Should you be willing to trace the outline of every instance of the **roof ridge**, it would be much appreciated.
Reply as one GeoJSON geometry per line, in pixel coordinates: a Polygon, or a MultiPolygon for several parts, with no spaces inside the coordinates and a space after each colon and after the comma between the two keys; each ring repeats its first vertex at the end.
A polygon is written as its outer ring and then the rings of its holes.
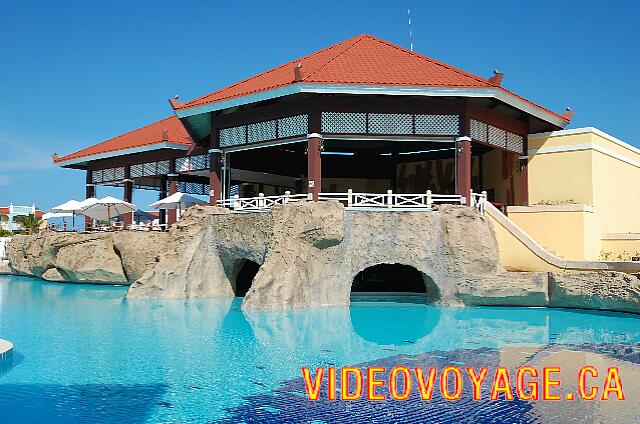
{"type": "MultiPolygon", "coordinates": [[[[307,76],[301,80],[304,81],[327,66],[327,65],[340,56],[349,50],[365,38],[369,36],[368,34],[361,34],[361,35],[351,38],[356,40],[348,46],[339,53],[330,58],[326,63],[319,67],[314,71],[307,76]]],[[[352,39],[348,39],[343,42],[344,43],[352,39]]]]}
{"type": "Polygon", "coordinates": [[[400,50],[411,55],[416,57],[420,59],[426,60],[439,66],[441,66],[457,73],[477,80],[477,81],[485,83],[490,85],[487,79],[463,70],[459,68],[440,61],[420,53],[410,50],[398,45],[372,35],[366,35],[374,40],[378,42],[400,50]]]}
{"type": "Polygon", "coordinates": [[[211,93],[196,98],[184,103],[179,109],[187,108],[195,102],[211,96],[223,90],[226,90],[234,87],[238,85],[255,79],[281,69],[295,62],[301,61],[308,58],[338,47],[356,38],[362,37],[362,35],[352,37],[336,44],[331,45],[298,58],[293,59],[280,65],[244,79],[232,84],[221,88],[211,93]]]}

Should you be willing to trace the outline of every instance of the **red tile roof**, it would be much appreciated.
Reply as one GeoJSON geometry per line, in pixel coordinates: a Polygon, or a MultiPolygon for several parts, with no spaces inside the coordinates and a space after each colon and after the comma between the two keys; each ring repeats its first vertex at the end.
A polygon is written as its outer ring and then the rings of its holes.
{"type": "MultiPolygon", "coordinates": [[[[9,213],[9,207],[0,207],[0,215],[8,215],[9,213]]],[[[35,215],[38,217],[42,217],[44,214],[45,213],[39,210],[36,210],[35,215]]]]}
{"type": "Polygon", "coordinates": [[[101,154],[156,144],[163,143],[169,143],[182,144],[188,146],[193,142],[181,121],[176,116],[172,116],[146,126],[100,143],[62,157],[53,156],[53,161],[56,163],[101,154]]]}
{"type": "MultiPolygon", "coordinates": [[[[497,88],[511,94],[508,90],[493,85],[488,80],[370,35],[363,34],[292,61],[209,94],[184,103],[175,102],[171,103],[175,110],[183,110],[296,84],[329,84],[461,88],[497,88]],[[301,62],[301,80],[294,81],[294,68],[301,62]]],[[[565,118],[524,99],[534,106],[566,120],[565,118]]]]}

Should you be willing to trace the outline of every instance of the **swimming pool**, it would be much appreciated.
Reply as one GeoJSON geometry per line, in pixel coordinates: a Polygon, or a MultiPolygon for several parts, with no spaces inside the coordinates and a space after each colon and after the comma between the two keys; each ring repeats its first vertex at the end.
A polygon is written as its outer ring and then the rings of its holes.
{"type": "MultiPolygon", "coordinates": [[[[555,355],[562,366],[595,359],[620,365],[628,376],[636,372],[640,362],[640,317],[626,314],[535,308],[447,308],[410,303],[378,302],[354,302],[351,307],[277,312],[241,312],[241,299],[170,301],[125,299],[126,287],[57,284],[24,277],[0,276],[0,336],[15,344],[13,368],[0,377],[0,409],[4,420],[63,422],[297,422],[438,422],[450,419],[495,422],[537,422],[567,414],[601,419],[607,408],[585,408],[583,401],[562,408],[518,402],[354,402],[309,402],[302,391],[300,367],[382,364],[471,364],[544,360],[555,355]]],[[[640,418],[627,401],[615,404],[621,423],[640,418]]],[[[637,386],[627,385],[627,396],[638,401],[637,386]]]]}

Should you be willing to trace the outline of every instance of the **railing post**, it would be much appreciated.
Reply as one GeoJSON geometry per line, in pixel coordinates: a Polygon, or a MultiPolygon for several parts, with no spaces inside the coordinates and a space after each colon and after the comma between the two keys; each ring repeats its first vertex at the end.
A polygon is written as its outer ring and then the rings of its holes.
{"type": "Polygon", "coordinates": [[[392,208],[393,206],[393,197],[392,190],[387,190],[387,208],[392,208]]]}
{"type": "Polygon", "coordinates": [[[313,193],[307,193],[307,201],[313,201],[313,193]]]}
{"type": "Polygon", "coordinates": [[[475,199],[473,190],[472,187],[469,191],[469,206],[471,207],[475,207],[475,199]]]}
{"type": "Polygon", "coordinates": [[[347,207],[352,207],[353,205],[353,191],[352,189],[348,189],[347,196],[347,207]]]}
{"type": "Polygon", "coordinates": [[[290,191],[285,191],[283,203],[286,204],[288,204],[289,203],[290,191]]]}
{"type": "Polygon", "coordinates": [[[461,196],[460,199],[460,203],[461,205],[465,205],[467,204],[467,200],[465,196],[461,196]]]}
{"type": "Polygon", "coordinates": [[[486,191],[482,191],[480,200],[481,202],[481,213],[484,214],[485,204],[485,203],[487,200],[487,193],[486,191]]]}
{"type": "Polygon", "coordinates": [[[258,198],[258,209],[261,209],[265,207],[264,193],[259,193],[258,198]]]}
{"type": "Polygon", "coordinates": [[[233,196],[234,201],[233,199],[232,209],[237,210],[242,209],[241,204],[239,200],[239,195],[237,194],[233,196]]]}
{"type": "Polygon", "coordinates": [[[427,207],[431,208],[433,203],[432,198],[432,194],[431,190],[427,190],[426,195],[426,203],[427,207]]]}

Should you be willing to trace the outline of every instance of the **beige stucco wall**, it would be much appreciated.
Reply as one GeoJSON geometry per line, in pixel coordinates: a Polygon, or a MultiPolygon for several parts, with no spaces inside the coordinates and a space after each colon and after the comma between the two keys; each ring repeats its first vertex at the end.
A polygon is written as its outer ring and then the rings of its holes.
{"type": "Polygon", "coordinates": [[[562,205],[552,206],[508,207],[508,216],[511,220],[540,244],[561,257],[572,260],[597,260],[600,253],[600,238],[598,233],[595,213],[593,207],[588,205],[562,205]]]}
{"type": "Polygon", "coordinates": [[[538,154],[532,153],[542,149],[555,149],[573,146],[589,144],[591,138],[589,134],[578,134],[566,136],[557,136],[545,138],[535,138],[530,136],[529,141],[528,183],[529,189],[529,205],[535,205],[542,202],[568,202],[592,205],[594,200],[593,191],[593,186],[590,182],[593,178],[592,154],[590,150],[584,150],[538,154]]]}
{"type": "Polygon", "coordinates": [[[552,271],[560,271],[561,269],[544,260],[522,241],[515,236],[512,232],[490,214],[486,212],[485,216],[492,224],[499,248],[499,256],[501,265],[506,269],[512,271],[533,271],[537,272],[552,271]]]}
{"type": "Polygon", "coordinates": [[[635,249],[637,245],[627,240],[603,239],[606,233],[640,233],[640,150],[596,129],[586,128],[529,136],[529,204],[552,203],[586,205],[591,206],[590,211],[545,211],[539,210],[527,212],[514,210],[509,217],[535,239],[548,248],[569,259],[596,259],[603,254],[635,249]]]}
{"type": "Polygon", "coordinates": [[[615,235],[605,234],[601,241],[601,253],[602,259],[609,260],[632,260],[632,257],[640,257],[640,235],[636,234],[621,234],[615,235]]]}
{"type": "Polygon", "coordinates": [[[598,136],[594,136],[594,144],[629,160],[624,161],[599,151],[593,151],[593,166],[595,179],[593,179],[594,203],[600,222],[602,233],[640,233],[640,153],[629,150],[623,151],[620,147],[598,136]]]}

